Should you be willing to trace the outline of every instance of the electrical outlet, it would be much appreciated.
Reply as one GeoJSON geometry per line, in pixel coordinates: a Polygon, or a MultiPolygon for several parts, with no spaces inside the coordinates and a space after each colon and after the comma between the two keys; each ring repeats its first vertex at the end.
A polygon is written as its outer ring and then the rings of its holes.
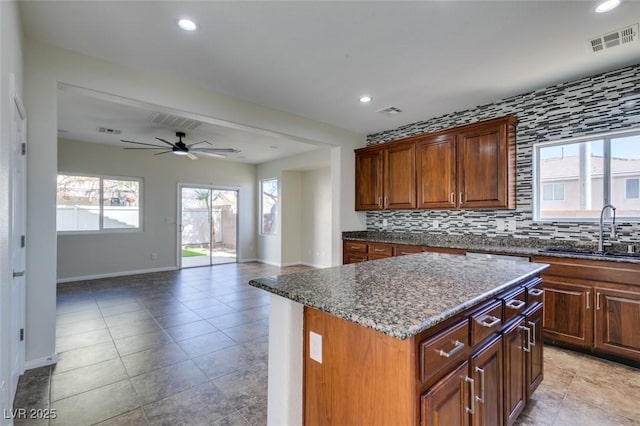
{"type": "Polygon", "coordinates": [[[382,220],[382,225],[384,229],[387,229],[388,227],[388,219],[384,218],[382,220]]]}
{"type": "Polygon", "coordinates": [[[438,229],[439,227],[439,221],[437,220],[433,220],[432,223],[432,228],[434,229],[438,229]]]}
{"type": "Polygon", "coordinates": [[[516,229],[516,220],[512,219],[511,219],[507,221],[508,226],[508,230],[513,231],[517,230],[516,229]]]}
{"type": "Polygon", "coordinates": [[[156,253],[152,253],[150,254],[150,258],[152,261],[156,261],[158,257],[158,254],[156,253]]]}
{"type": "Polygon", "coordinates": [[[496,222],[496,231],[499,232],[503,232],[505,229],[505,220],[501,219],[497,219],[496,222]]]}

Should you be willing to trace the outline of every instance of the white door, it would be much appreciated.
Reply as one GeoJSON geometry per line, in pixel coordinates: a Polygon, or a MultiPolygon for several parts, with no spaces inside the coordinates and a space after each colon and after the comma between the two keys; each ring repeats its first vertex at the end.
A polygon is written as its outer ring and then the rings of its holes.
{"type": "Polygon", "coordinates": [[[13,276],[11,292],[11,323],[10,336],[11,350],[10,354],[11,370],[11,401],[14,398],[19,377],[24,371],[25,345],[24,337],[25,317],[25,288],[26,250],[25,246],[26,240],[26,115],[21,99],[16,93],[14,87],[13,118],[12,201],[12,237],[11,241],[13,276]]]}

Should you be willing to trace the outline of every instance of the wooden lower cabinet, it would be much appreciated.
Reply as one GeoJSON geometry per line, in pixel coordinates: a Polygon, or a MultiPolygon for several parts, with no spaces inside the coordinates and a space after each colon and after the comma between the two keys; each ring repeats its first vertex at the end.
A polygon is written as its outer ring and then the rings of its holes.
{"type": "Polygon", "coordinates": [[[498,426],[503,425],[503,347],[502,336],[498,335],[484,345],[472,355],[470,366],[470,376],[474,379],[475,392],[474,411],[471,416],[471,424],[474,426],[498,426]]]}
{"type": "Polygon", "coordinates": [[[503,332],[504,364],[504,424],[509,426],[513,424],[526,405],[525,376],[525,359],[523,330],[525,326],[525,321],[523,317],[517,317],[503,332]]]}
{"type": "Polygon", "coordinates": [[[525,315],[526,326],[530,331],[530,340],[528,343],[529,352],[526,352],[526,394],[528,400],[532,395],[543,380],[543,350],[544,344],[542,334],[543,308],[543,304],[535,304],[525,315]]]}
{"type": "Polygon", "coordinates": [[[553,277],[544,277],[544,300],[545,312],[543,324],[545,335],[549,339],[586,348],[590,347],[592,340],[592,307],[591,298],[592,290],[590,286],[573,282],[567,279],[561,279],[553,277]]]}
{"type": "Polygon", "coordinates": [[[448,254],[465,255],[466,251],[462,249],[449,248],[443,247],[432,247],[403,244],[396,244],[350,240],[343,240],[343,264],[357,263],[370,260],[375,260],[395,256],[415,254],[423,252],[443,253],[448,254]]]}
{"type": "Polygon", "coordinates": [[[640,362],[640,291],[632,287],[617,289],[595,287],[595,328],[594,349],[620,356],[640,362]]]}
{"type": "Polygon", "coordinates": [[[470,398],[470,392],[468,389],[474,384],[467,375],[469,363],[466,361],[444,378],[438,382],[426,393],[421,398],[421,420],[420,424],[423,426],[465,426],[469,425],[469,408],[471,403],[470,398]]]}

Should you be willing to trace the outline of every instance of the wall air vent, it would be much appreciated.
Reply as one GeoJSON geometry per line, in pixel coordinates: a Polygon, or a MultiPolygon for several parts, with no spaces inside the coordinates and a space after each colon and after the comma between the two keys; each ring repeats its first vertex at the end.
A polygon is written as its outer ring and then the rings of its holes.
{"type": "Polygon", "coordinates": [[[638,41],[638,33],[639,23],[631,26],[620,29],[594,38],[589,41],[590,49],[594,52],[602,51],[616,46],[628,44],[638,41]]]}
{"type": "Polygon", "coordinates": [[[118,135],[122,133],[122,131],[121,130],[103,127],[98,127],[96,128],[97,132],[112,135],[118,135]]]}
{"type": "Polygon", "coordinates": [[[403,111],[398,108],[393,106],[389,106],[376,111],[378,113],[380,113],[389,117],[395,116],[403,111]]]}
{"type": "Polygon", "coordinates": [[[173,129],[193,130],[200,126],[202,123],[196,120],[184,118],[168,114],[158,112],[151,115],[150,120],[152,123],[159,124],[166,127],[173,129]]]}

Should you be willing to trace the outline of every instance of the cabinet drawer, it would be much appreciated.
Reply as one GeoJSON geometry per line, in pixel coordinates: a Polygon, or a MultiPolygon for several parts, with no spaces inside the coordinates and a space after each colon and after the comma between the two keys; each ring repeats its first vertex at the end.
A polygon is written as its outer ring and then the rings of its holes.
{"type": "Polygon", "coordinates": [[[423,252],[423,250],[421,246],[402,245],[396,245],[394,251],[394,255],[397,256],[414,254],[423,252]]]}
{"type": "Polygon", "coordinates": [[[368,260],[368,258],[366,254],[351,254],[347,253],[344,257],[343,262],[345,265],[347,264],[364,262],[368,260]]]}
{"type": "Polygon", "coordinates": [[[361,242],[354,242],[350,241],[345,243],[345,251],[347,251],[357,253],[367,253],[367,249],[368,247],[367,243],[361,242]]]}
{"type": "Polygon", "coordinates": [[[526,288],[521,288],[517,290],[500,297],[503,301],[503,320],[505,324],[512,318],[523,312],[526,308],[526,288]]]}
{"type": "Polygon", "coordinates": [[[464,320],[449,328],[445,331],[420,343],[420,354],[419,358],[420,366],[420,377],[422,384],[435,377],[445,373],[468,356],[469,351],[468,342],[469,331],[468,320],[464,320]]]}
{"type": "Polygon", "coordinates": [[[531,307],[536,304],[543,302],[543,296],[544,292],[542,284],[542,280],[538,280],[535,282],[527,285],[526,289],[527,293],[527,308],[531,307]]]}
{"type": "Polygon", "coordinates": [[[368,254],[383,257],[389,257],[393,255],[393,246],[388,244],[376,243],[369,243],[368,248],[368,254]]]}
{"type": "Polygon", "coordinates": [[[471,334],[470,345],[472,348],[499,329],[502,324],[502,301],[498,300],[478,312],[470,316],[470,330],[471,334]]]}

